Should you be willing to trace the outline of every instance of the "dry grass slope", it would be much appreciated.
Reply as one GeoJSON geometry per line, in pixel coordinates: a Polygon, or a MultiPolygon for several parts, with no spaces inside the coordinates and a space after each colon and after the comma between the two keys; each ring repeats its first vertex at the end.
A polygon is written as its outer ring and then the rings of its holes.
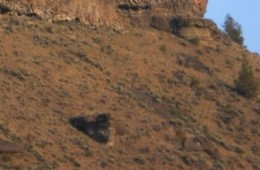
{"type": "Polygon", "coordinates": [[[224,37],[209,43],[194,43],[167,32],[160,32],[154,29],[137,27],[129,28],[128,32],[119,32],[108,29],[91,29],[79,23],[67,22],[51,23],[33,18],[2,16],[0,22],[0,139],[22,144],[25,148],[22,153],[12,154],[0,153],[0,169],[151,169],[252,169],[257,170],[260,166],[260,147],[259,142],[260,130],[260,97],[249,100],[237,94],[234,90],[233,80],[237,78],[243,56],[247,57],[255,73],[256,81],[260,81],[259,57],[234,43],[227,43],[224,37]],[[111,114],[112,125],[115,130],[113,138],[113,145],[109,146],[96,142],[71,126],[68,120],[72,117],[105,112],[111,114]]]}

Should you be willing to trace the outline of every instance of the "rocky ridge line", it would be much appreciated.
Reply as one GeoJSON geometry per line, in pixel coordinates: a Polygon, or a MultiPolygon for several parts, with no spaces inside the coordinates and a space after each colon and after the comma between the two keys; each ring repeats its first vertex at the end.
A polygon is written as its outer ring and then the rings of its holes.
{"type": "Polygon", "coordinates": [[[125,26],[126,16],[129,17],[135,16],[140,17],[150,17],[155,15],[168,16],[176,16],[176,15],[196,17],[201,17],[205,14],[206,8],[207,0],[138,0],[89,0],[85,1],[73,0],[58,0],[51,2],[51,4],[49,0],[15,0],[17,1],[9,0],[0,0],[0,13],[3,14],[9,13],[17,15],[21,15],[36,16],[45,19],[55,21],[59,21],[64,20],[69,21],[74,20],[78,20],[88,25],[97,26],[105,26],[121,28],[124,24],[125,26]],[[129,15],[121,15],[126,13],[129,15]]]}

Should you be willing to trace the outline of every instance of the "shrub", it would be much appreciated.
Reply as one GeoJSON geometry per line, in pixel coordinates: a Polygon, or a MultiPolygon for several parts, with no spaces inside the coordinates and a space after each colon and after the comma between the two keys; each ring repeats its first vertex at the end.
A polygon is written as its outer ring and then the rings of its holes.
{"type": "Polygon", "coordinates": [[[171,112],[172,115],[178,117],[182,117],[183,116],[183,112],[177,108],[174,108],[171,112]]]}
{"type": "Polygon", "coordinates": [[[241,45],[243,45],[244,39],[242,35],[242,30],[241,25],[236,22],[229,14],[227,14],[225,20],[224,25],[223,25],[225,33],[227,33],[228,36],[234,41],[241,45]]]}
{"type": "Polygon", "coordinates": [[[239,72],[238,79],[237,78],[234,82],[235,88],[237,92],[245,97],[249,98],[256,97],[257,95],[258,85],[255,79],[254,74],[254,73],[251,66],[246,59],[247,58],[243,58],[242,64],[241,68],[239,72]]]}
{"type": "Polygon", "coordinates": [[[197,46],[199,45],[200,41],[201,40],[197,37],[195,37],[189,40],[192,44],[193,44],[197,46]]]}
{"type": "Polygon", "coordinates": [[[190,79],[190,87],[194,87],[198,85],[200,83],[199,79],[194,76],[191,76],[190,79]]]}
{"type": "Polygon", "coordinates": [[[167,49],[165,45],[160,45],[159,50],[163,53],[165,54],[167,51],[167,49]]]}

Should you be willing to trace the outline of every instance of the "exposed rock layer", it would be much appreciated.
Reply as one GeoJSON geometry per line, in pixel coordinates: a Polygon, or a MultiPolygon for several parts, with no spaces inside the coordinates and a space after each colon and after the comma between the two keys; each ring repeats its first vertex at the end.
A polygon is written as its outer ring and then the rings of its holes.
{"type": "Polygon", "coordinates": [[[127,16],[131,16],[135,15],[142,16],[150,16],[154,15],[171,16],[179,15],[190,16],[203,16],[205,12],[206,8],[207,0],[88,0],[84,1],[76,0],[57,0],[53,1],[47,0],[0,0],[0,13],[12,12],[21,15],[31,15],[38,16],[45,19],[58,20],[79,20],[85,23],[90,25],[109,26],[123,26],[122,17],[126,16],[120,14],[128,14],[127,16]]]}
{"type": "Polygon", "coordinates": [[[215,23],[210,20],[204,19],[197,17],[167,17],[155,16],[157,17],[153,17],[151,22],[151,26],[159,30],[171,32],[187,40],[191,40],[198,39],[202,41],[206,41],[208,42],[212,41],[221,34],[218,30],[218,29],[215,23]]]}
{"type": "Polygon", "coordinates": [[[149,11],[149,14],[156,15],[164,15],[168,16],[181,15],[199,16],[203,16],[205,12],[207,3],[207,0],[149,0],[117,0],[116,3],[118,5],[119,9],[124,9],[136,11],[149,11]]]}
{"type": "Polygon", "coordinates": [[[27,15],[34,14],[40,17],[45,19],[58,20],[74,20],[76,19],[81,21],[84,23],[92,25],[106,25],[116,23],[118,19],[117,18],[116,10],[114,4],[112,0],[89,0],[85,1],[71,0],[58,0],[54,1],[46,0],[18,0],[14,1],[4,0],[0,0],[0,6],[11,11],[20,15],[27,15]]]}

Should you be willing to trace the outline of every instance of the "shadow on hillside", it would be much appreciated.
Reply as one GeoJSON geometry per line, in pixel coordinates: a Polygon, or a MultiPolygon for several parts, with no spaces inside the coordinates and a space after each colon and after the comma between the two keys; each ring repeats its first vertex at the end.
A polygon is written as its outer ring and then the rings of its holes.
{"type": "Polygon", "coordinates": [[[100,143],[107,143],[109,139],[109,124],[110,126],[109,119],[110,119],[108,114],[104,113],[100,114],[97,114],[93,116],[81,116],[70,118],[69,121],[72,126],[78,130],[89,136],[91,138],[100,143]]]}

